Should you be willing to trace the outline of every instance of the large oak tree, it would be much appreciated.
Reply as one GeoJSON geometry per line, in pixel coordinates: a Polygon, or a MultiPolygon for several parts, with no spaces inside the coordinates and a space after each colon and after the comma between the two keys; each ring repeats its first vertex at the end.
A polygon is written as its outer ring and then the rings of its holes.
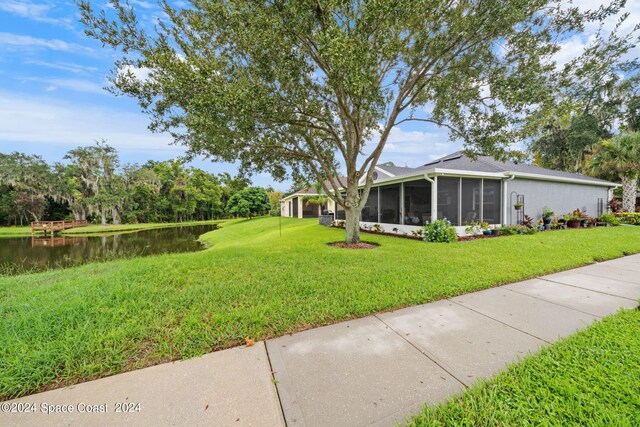
{"type": "Polygon", "coordinates": [[[113,9],[94,11],[89,0],[78,0],[87,34],[122,53],[112,77],[113,91],[135,97],[152,118],[151,130],[170,133],[193,154],[202,154],[221,161],[239,161],[244,169],[269,172],[279,179],[287,174],[311,176],[346,212],[346,239],[350,244],[359,241],[359,217],[373,180],[371,176],[394,126],[413,120],[448,128],[452,138],[463,140],[469,150],[504,158],[511,144],[529,135],[526,119],[530,113],[552,105],[556,66],[552,59],[565,35],[581,31],[586,20],[598,20],[617,11],[623,0],[595,12],[582,13],[558,0],[227,0],[192,0],[187,8],[178,10],[162,2],[167,18],[147,32],[129,3],[113,0],[113,9]],[[346,169],[346,188],[342,189],[338,178],[341,167],[346,169]]]}

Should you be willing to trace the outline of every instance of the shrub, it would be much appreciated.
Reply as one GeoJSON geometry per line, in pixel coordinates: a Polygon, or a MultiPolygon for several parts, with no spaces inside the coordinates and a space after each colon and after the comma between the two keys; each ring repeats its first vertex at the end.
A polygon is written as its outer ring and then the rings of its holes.
{"type": "Polygon", "coordinates": [[[449,243],[453,242],[457,240],[457,234],[455,229],[447,219],[442,219],[440,220],[436,220],[424,226],[424,235],[423,240],[427,242],[440,242],[449,243]]]}
{"type": "Polygon", "coordinates": [[[532,228],[535,226],[534,221],[534,219],[528,215],[524,215],[523,224],[524,226],[528,228],[532,228]]]}
{"type": "Polygon", "coordinates": [[[422,237],[423,235],[424,230],[422,229],[416,229],[411,231],[411,235],[415,237],[422,237]]]}
{"type": "Polygon", "coordinates": [[[519,225],[507,226],[505,225],[500,228],[501,234],[506,235],[524,235],[535,234],[540,230],[536,227],[527,227],[523,225],[519,225]]]}
{"type": "Polygon", "coordinates": [[[640,225],[640,213],[634,212],[620,212],[622,213],[618,213],[614,214],[617,219],[618,219],[620,224],[635,225],[640,225]]]}

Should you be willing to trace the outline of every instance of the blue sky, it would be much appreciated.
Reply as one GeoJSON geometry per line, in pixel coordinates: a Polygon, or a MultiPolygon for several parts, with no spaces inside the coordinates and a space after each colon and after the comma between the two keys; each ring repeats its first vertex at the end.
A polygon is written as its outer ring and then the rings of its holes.
{"type": "MultiPolygon", "coordinates": [[[[184,147],[172,145],[170,136],[153,134],[147,130],[148,120],[133,100],[125,97],[116,97],[105,91],[106,81],[116,57],[113,51],[86,37],[78,20],[79,15],[75,5],[71,1],[35,0],[0,0],[0,152],[18,151],[42,155],[48,162],[59,161],[68,150],[103,138],[120,151],[122,163],[170,159],[184,154],[184,147]]],[[[380,162],[392,161],[397,165],[418,166],[460,148],[460,144],[450,142],[445,131],[426,125],[413,124],[394,129],[380,162]]],[[[568,41],[567,45],[559,57],[562,62],[577,54],[595,28],[588,28],[587,33],[568,41]]],[[[154,1],[131,0],[142,19],[151,22],[161,13],[154,1]]],[[[193,164],[214,173],[226,171],[235,174],[235,165],[199,160],[193,164]]],[[[290,183],[274,183],[270,176],[261,174],[253,177],[254,184],[286,190],[290,183]]],[[[640,1],[630,1],[632,23],[640,19],[640,1]]],[[[580,3],[588,7],[597,6],[600,2],[595,0],[580,3]]],[[[96,9],[104,6],[106,2],[102,0],[93,3],[96,9]]]]}

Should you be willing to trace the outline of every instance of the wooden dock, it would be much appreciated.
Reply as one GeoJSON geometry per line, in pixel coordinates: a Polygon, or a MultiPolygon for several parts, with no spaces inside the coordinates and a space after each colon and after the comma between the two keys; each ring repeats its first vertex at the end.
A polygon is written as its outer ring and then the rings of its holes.
{"type": "Polygon", "coordinates": [[[35,236],[36,232],[40,231],[44,232],[45,237],[48,232],[54,233],[54,232],[88,225],[88,222],[86,220],[82,221],[78,220],[72,220],[68,221],[40,221],[31,223],[32,236],[35,236]]]}

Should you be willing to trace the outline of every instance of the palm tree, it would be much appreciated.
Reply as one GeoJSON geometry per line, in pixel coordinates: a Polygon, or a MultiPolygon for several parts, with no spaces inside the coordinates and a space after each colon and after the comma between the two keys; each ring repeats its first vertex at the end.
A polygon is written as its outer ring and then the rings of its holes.
{"type": "Polygon", "coordinates": [[[640,167],[640,131],[618,135],[609,140],[605,140],[596,146],[589,162],[589,169],[591,173],[597,176],[601,176],[611,180],[620,179],[622,184],[623,196],[623,211],[634,212],[637,191],[638,173],[640,167]]]}

